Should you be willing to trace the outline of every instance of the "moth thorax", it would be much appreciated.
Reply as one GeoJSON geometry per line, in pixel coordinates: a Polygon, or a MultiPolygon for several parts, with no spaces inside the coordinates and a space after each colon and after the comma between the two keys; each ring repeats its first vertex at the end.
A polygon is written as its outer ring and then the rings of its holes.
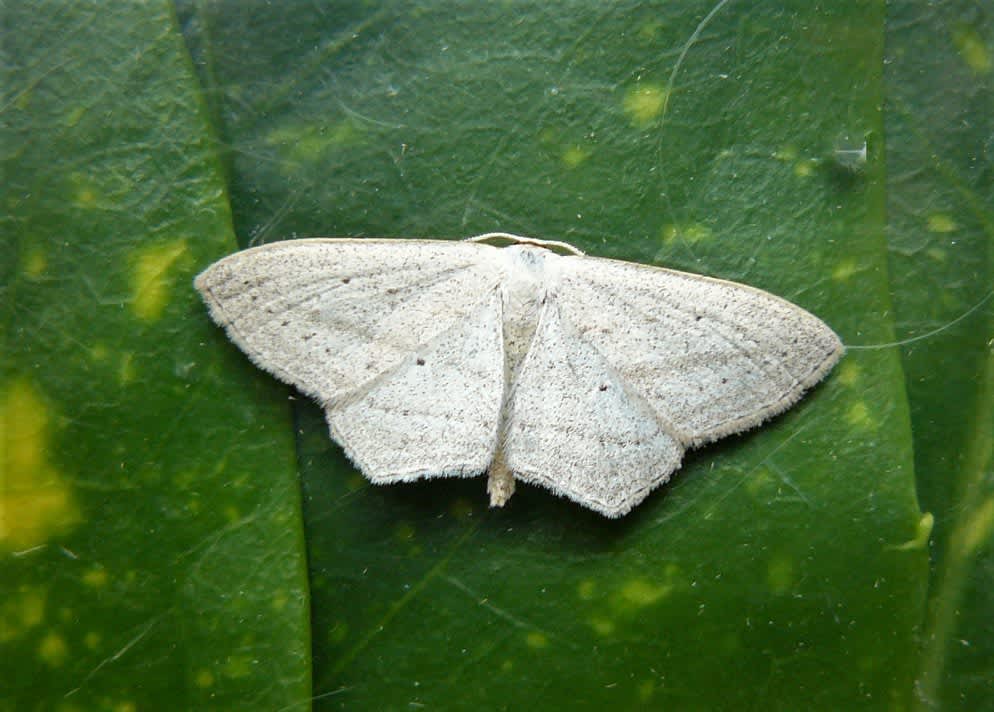
{"type": "Polygon", "coordinates": [[[505,351],[505,368],[509,377],[516,373],[526,353],[536,329],[547,290],[547,270],[548,258],[556,256],[544,249],[528,246],[515,246],[502,250],[509,262],[503,285],[503,327],[505,351]]]}

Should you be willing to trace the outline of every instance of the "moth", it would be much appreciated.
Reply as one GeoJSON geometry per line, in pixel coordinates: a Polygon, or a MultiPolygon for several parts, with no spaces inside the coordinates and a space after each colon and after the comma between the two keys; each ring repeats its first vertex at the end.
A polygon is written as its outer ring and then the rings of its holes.
{"type": "Polygon", "coordinates": [[[611,518],[625,515],[679,468],[684,451],[757,425],[786,409],[828,373],[844,352],[839,338],[818,318],[785,300],[749,286],[668,269],[588,256],[568,244],[493,232],[463,241],[372,239],[302,239],[269,244],[224,257],[194,280],[214,319],[257,365],[321,403],[333,438],[372,483],[383,484],[435,477],[472,477],[486,472],[491,506],[502,506],[512,495],[516,480],[541,486],[611,518]]]}

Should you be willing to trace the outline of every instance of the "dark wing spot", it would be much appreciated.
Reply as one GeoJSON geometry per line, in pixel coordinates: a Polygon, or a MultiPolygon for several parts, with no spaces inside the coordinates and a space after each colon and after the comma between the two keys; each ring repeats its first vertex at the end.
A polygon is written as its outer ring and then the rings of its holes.
{"type": "Polygon", "coordinates": [[[341,282],[344,284],[349,284],[351,280],[351,278],[347,277],[345,277],[341,279],[341,282]]]}
{"type": "Polygon", "coordinates": [[[417,358],[416,360],[416,364],[420,366],[426,365],[425,364],[425,360],[422,358],[417,358]]]}
{"type": "Polygon", "coordinates": [[[608,388],[609,387],[605,384],[603,384],[599,386],[599,391],[603,392],[607,390],[608,388]]]}

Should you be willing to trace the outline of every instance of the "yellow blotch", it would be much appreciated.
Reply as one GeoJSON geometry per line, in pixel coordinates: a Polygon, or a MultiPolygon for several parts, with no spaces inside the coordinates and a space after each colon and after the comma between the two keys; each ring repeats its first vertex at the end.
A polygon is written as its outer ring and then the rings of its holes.
{"type": "Polygon", "coordinates": [[[934,525],[934,516],[930,513],[925,511],[920,518],[917,527],[916,533],[914,538],[894,548],[898,550],[925,550],[934,525]]]}
{"type": "Polygon", "coordinates": [[[83,574],[82,579],[83,583],[93,588],[102,588],[107,585],[108,577],[106,570],[102,567],[94,567],[83,574]]]}
{"type": "Polygon", "coordinates": [[[148,246],[140,250],[134,258],[131,276],[132,297],[131,302],[132,309],[139,318],[148,322],[156,321],[161,317],[167,303],[172,281],[172,272],[182,258],[188,254],[187,240],[181,238],[167,242],[148,246]]]}
{"type": "Polygon", "coordinates": [[[78,511],[69,488],[60,472],[47,461],[47,454],[50,450],[48,431],[49,415],[46,406],[34,388],[27,380],[17,379],[9,385],[0,403],[0,483],[0,550],[22,550],[43,544],[52,536],[65,532],[78,521],[78,511]]]}
{"type": "Polygon", "coordinates": [[[26,587],[6,596],[0,601],[0,643],[6,642],[21,635],[42,622],[45,610],[46,594],[43,589],[32,587],[26,587]]]}
{"type": "Polygon", "coordinates": [[[927,218],[927,229],[932,232],[939,233],[949,233],[955,231],[959,227],[955,220],[947,214],[943,213],[934,213],[927,218]]]}
{"type": "Polygon", "coordinates": [[[780,554],[775,556],[768,562],[767,569],[767,582],[771,590],[777,594],[783,594],[790,590],[795,584],[795,574],[793,558],[785,554],[780,554]]]}
{"type": "Polygon", "coordinates": [[[872,428],[874,424],[868,408],[864,402],[860,401],[852,405],[846,415],[847,422],[852,426],[867,429],[872,428]]]}
{"type": "Polygon", "coordinates": [[[833,271],[832,276],[834,280],[842,282],[847,281],[851,278],[856,271],[856,265],[855,261],[846,259],[840,262],[833,271]]]}
{"type": "Polygon", "coordinates": [[[578,167],[582,163],[590,156],[589,151],[579,146],[574,145],[569,147],[563,152],[562,159],[563,163],[570,169],[578,167]]]}
{"type": "Polygon", "coordinates": [[[773,153],[773,157],[778,160],[786,162],[793,162],[797,157],[798,153],[796,147],[790,144],[787,144],[781,149],[773,153]]]}
{"type": "Polygon", "coordinates": [[[796,176],[802,178],[809,177],[814,173],[816,164],[811,160],[800,160],[794,166],[794,172],[796,176]]]}
{"type": "Polygon", "coordinates": [[[596,582],[588,579],[583,581],[578,585],[577,592],[578,597],[582,600],[590,600],[593,598],[596,591],[596,582]]]}
{"type": "Polygon", "coordinates": [[[639,608],[655,604],[667,596],[672,590],[673,586],[669,584],[655,585],[643,579],[633,579],[626,583],[619,591],[621,601],[628,606],[639,608]]]}
{"type": "Polygon", "coordinates": [[[638,696],[640,701],[644,703],[649,701],[652,697],[655,691],[655,681],[651,679],[648,679],[639,684],[638,691],[638,696]]]}
{"type": "Polygon", "coordinates": [[[43,662],[52,667],[59,667],[65,660],[68,653],[68,647],[63,637],[53,631],[45,635],[39,644],[38,655],[43,662]]]}
{"type": "Polygon", "coordinates": [[[361,127],[349,118],[334,124],[285,126],[271,131],[266,138],[267,144],[281,148],[288,158],[297,162],[313,162],[322,158],[330,151],[336,148],[360,144],[364,137],[361,127]]]}
{"type": "Polygon", "coordinates": [[[841,384],[850,387],[856,384],[861,375],[861,369],[855,362],[847,360],[839,367],[836,378],[841,384]]]}
{"type": "Polygon", "coordinates": [[[652,20],[644,23],[638,28],[638,36],[641,41],[646,42],[650,42],[656,39],[660,31],[664,26],[663,22],[656,20],[652,20]]]}
{"type": "Polygon", "coordinates": [[[962,58],[971,69],[978,73],[987,73],[991,70],[992,62],[989,50],[979,33],[971,26],[962,25],[953,32],[953,43],[962,58]]]}
{"type": "Polygon", "coordinates": [[[746,491],[755,498],[760,498],[764,495],[767,495],[772,488],[774,480],[768,468],[760,467],[753,473],[748,478],[746,482],[746,491]]]}
{"type": "Polygon", "coordinates": [[[679,241],[694,244],[702,241],[711,239],[713,235],[712,230],[706,225],[699,223],[690,223],[682,226],[673,224],[666,224],[662,229],[661,234],[662,239],[667,242],[679,241]]]}
{"type": "Polygon", "coordinates": [[[230,505],[226,505],[222,511],[224,517],[228,524],[232,524],[237,523],[241,518],[241,514],[237,507],[230,505]]]}
{"type": "Polygon", "coordinates": [[[510,659],[505,659],[502,663],[500,668],[502,672],[507,673],[511,672],[513,669],[513,663],[510,659]]]}
{"type": "Polygon", "coordinates": [[[966,522],[963,543],[963,554],[967,556],[972,555],[989,540],[994,529],[994,498],[988,498],[973,511],[966,522]]]}
{"type": "Polygon", "coordinates": [[[28,250],[23,259],[22,268],[24,275],[29,279],[33,280],[39,278],[45,271],[47,267],[47,258],[44,252],[38,248],[34,248],[28,250]]]}
{"type": "Polygon", "coordinates": [[[194,678],[194,683],[197,687],[206,688],[213,686],[215,678],[212,672],[205,669],[201,669],[196,674],[194,678]]]}
{"type": "Polygon", "coordinates": [[[272,598],[271,603],[272,608],[276,611],[283,611],[289,601],[288,595],[284,591],[280,590],[275,592],[272,598]]]}
{"type": "Polygon", "coordinates": [[[937,262],[945,262],[947,258],[947,254],[946,251],[938,248],[934,247],[927,249],[925,254],[931,259],[937,262]]]}
{"type": "Polygon", "coordinates": [[[113,712],[137,712],[137,708],[135,703],[131,701],[123,701],[116,703],[113,707],[113,712]]]}
{"type": "Polygon", "coordinates": [[[252,674],[253,661],[251,656],[235,654],[228,657],[224,667],[224,674],[229,678],[242,678],[247,677],[252,674]]]}
{"type": "Polygon", "coordinates": [[[537,649],[542,649],[548,647],[548,639],[545,634],[537,631],[531,631],[525,636],[526,643],[530,648],[537,649]]]}
{"type": "Polygon", "coordinates": [[[651,124],[661,113],[665,107],[667,95],[666,89],[657,84],[645,83],[629,88],[623,99],[623,109],[636,127],[643,128],[651,124]]]}
{"type": "Polygon", "coordinates": [[[90,631],[85,634],[83,641],[86,648],[91,651],[96,651],[99,647],[102,641],[101,635],[93,631],[90,631]]]}
{"type": "Polygon", "coordinates": [[[609,636],[613,634],[616,628],[615,623],[610,620],[602,618],[594,618],[589,621],[589,624],[594,631],[594,632],[603,637],[609,636]]]}

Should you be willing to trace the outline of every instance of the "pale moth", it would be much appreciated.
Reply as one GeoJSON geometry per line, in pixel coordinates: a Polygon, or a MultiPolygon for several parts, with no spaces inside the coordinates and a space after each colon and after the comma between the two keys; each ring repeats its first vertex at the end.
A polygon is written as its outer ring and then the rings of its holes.
{"type": "Polygon", "coordinates": [[[611,518],[626,514],[679,468],[683,451],[757,425],[791,406],[829,371],[844,352],[840,340],[820,319],[781,298],[748,286],[667,269],[587,256],[566,244],[493,232],[463,241],[375,239],[301,239],[270,244],[233,254],[210,266],[194,281],[214,319],[257,365],[321,403],[332,437],[370,481],[382,484],[432,477],[471,477],[487,472],[491,506],[502,506],[514,492],[515,479],[541,486],[611,518]],[[486,243],[510,240],[505,248],[486,243]]]}

